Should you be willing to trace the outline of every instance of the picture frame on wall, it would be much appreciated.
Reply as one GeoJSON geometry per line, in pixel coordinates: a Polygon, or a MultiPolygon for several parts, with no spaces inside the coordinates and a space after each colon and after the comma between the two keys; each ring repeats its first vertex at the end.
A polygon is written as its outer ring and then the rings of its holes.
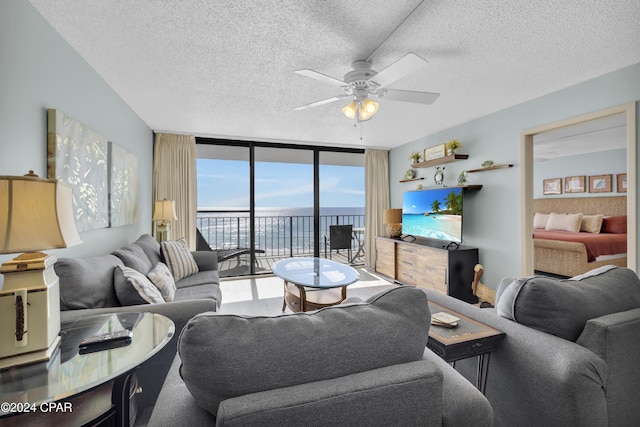
{"type": "Polygon", "coordinates": [[[565,193],[581,193],[586,192],[586,176],[573,176],[569,177],[565,177],[565,193]]]}
{"type": "Polygon", "coordinates": [[[589,193],[595,193],[612,192],[612,174],[606,174],[604,175],[599,175],[589,176],[589,193]]]}
{"type": "Polygon", "coordinates": [[[555,178],[551,179],[547,179],[543,180],[543,195],[555,195],[562,194],[562,178],[555,178]]]}
{"type": "Polygon", "coordinates": [[[424,149],[424,160],[427,161],[441,158],[446,156],[446,144],[440,144],[435,146],[429,147],[424,149]]]}
{"type": "Polygon", "coordinates": [[[617,188],[617,192],[621,193],[622,192],[627,192],[627,173],[616,174],[617,188]]]}

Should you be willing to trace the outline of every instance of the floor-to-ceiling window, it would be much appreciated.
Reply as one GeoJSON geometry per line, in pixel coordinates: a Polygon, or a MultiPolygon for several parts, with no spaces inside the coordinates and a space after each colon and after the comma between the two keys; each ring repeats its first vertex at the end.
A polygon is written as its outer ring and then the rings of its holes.
{"type": "Polygon", "coordinates": [[[221,140],[197,138],[198,210],[198,228],[207,245],[219,253],[221,277],[271,273],[271,265],[279,259],[292,256],[324,256],[331,224],[349,224],[354,228],[351,257],[347,257],[347,251],[334,251],[335,260],[357,263],[361,260],[361,250],[364,222],[364,155],[361,149],[342,149],[314,146],[221,140]]]}

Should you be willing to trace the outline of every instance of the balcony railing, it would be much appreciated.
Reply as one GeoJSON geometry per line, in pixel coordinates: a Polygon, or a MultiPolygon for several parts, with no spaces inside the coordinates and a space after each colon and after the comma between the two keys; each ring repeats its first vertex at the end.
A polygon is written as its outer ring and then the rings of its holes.
{"type": "MultiPolygon", "coordinates": [[[[314,216],[298,215],[256,215],[255,220],[255,248],[265,252],[256,253],[256,257],[273,257],[312,256],[314,246],[314,216]]],[[[250,247],[250,219],[247,211],[230,211],[198,210],[197,227],[211,248],[215,250],[223,250],[250,247]]],[[[320,215],[320,247],[322,253],[324,242],[324,236],[328,235],[330,225],[344,225],[351,224],[355,228],[364,228],[365,216],[361,215],[343,214],[345,215],[320,215]]],[[[353,249],[358,250],[357,241],[353,241],[353,249]]]]}

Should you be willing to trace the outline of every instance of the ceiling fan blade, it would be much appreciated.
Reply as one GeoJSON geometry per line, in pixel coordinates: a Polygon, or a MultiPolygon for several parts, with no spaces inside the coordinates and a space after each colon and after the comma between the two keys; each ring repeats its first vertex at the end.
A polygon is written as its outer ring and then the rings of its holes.
{"type": "Polygon", "coordinates": [[[389,100],[422,104],[430,105],[437,100],[440,95],[439,93],[434,93],[402,90],[384,89],[379,91],[377,96],[382,99],[389,100]]]}
{"type": "Polygon", "coordinates": [[[311,103],[294,108],[294,110],[301,110],[318,106],[326,104],[333,102],[338,101],[345,98],[351,97],[351,95],[340,95],[342,96],[338,96],[311,103]]]}
{"type": "Polygon", "coordinates": [[[293,71],[298,74],[318,80],[331,84],[335,86],[347,86],[347,83],[342,81],[326,75],[315,71],[306,69],[293,71]]]}
{"type": "Polygon", "coordinates": [[[386,86],[416,71],[428,62],[414,53],[408,53],[408,54],[375,75],[368,80],[382,87],[386,86]]]}

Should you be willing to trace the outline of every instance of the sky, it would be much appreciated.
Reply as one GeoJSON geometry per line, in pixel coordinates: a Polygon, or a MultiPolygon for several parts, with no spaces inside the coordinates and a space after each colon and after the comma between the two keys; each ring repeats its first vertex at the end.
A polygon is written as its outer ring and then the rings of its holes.
{"type": "MultiPolygon", "coordinates": [[[[248,161],[197,159],[197,165],[198,209],[239,209],[249,209],[249,176],[250,170],[248,161]]],[[[256,182],[256,207],[313,207],[313,165],[309,164],[278,163],[272,162],[256,162],[255,174],[256,182]]],[[[365,203],[364,167],[320,165],[320,203],[322,207],[364,207],[365,203]]]]}
{"type": "Polygon", "coordinates": [[[432,204],[434,200],[440,200],[440,209],[446,209],[447,194],[453,191],[458,194],[463,190],[460,188],[448,187],[439,189],[416,191],[409,191],[404,193],[403,200],[403,214],[421,214],[432,211],[432,204]]]}

